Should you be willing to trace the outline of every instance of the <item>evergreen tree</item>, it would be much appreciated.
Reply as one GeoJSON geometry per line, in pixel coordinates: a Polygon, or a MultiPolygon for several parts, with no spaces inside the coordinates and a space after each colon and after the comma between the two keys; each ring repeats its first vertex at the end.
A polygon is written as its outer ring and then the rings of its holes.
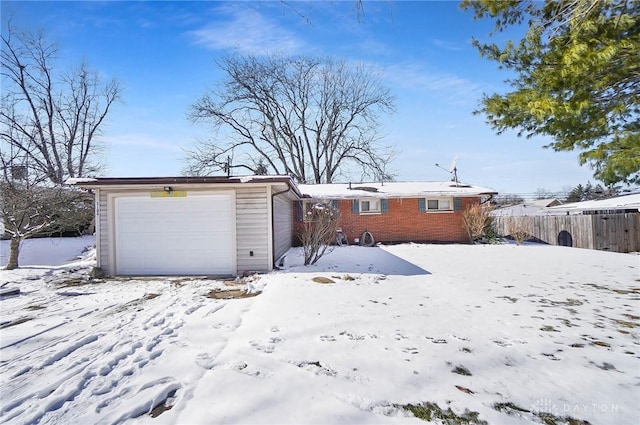
{"type": "Polygon", "coordinates": [[[526,35],[519,41],[508,41],[503,45],[474,41],[482,56],[499,63],[500,67],[515,72],[515,77],[507,81],[512,91],[502,94],[484,95],[479,113],[484,113],[489,124],[499,133],[518,128],[519,134],[529,137],[537,135],[550,136],[555,140],[547,146],[559,151],[580,150],[580,164],[589,163],[594,169],[596,178],[608,185],[620,182],[640,182],[640,0],[566,0],[524,1],[464,0],[460,7],[473,10],[476,18],[492,18],[495,22],[495,31],[499,32],[522,25],[527,25],[526,35]]]}
{"type": "Polygon", "coordinates": [[[565,202],[569,203],[574,202],[580,202],[584,200],[584,190],[583,185],[579,184],[569,192],[565,200],[565,202]]]}

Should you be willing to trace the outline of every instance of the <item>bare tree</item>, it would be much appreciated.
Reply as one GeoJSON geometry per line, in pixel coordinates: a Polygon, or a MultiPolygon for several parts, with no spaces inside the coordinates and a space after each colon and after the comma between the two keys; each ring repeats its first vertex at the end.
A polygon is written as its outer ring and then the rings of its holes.
{"type": "Polygon", "coordinates": [[[69,232],[79,233],[90,224],[93,216],[93,201],[92,197],[76,189],[46,184],[48,177],[42,173],[38,174],[22,165],[16,165],[16,158],[9,158],[4,153],[0,153],[0,215],[4,225],[4,230],[10,237],[10,251],[6,269],[11,270],[19,267],[19,255],[21,243],[26,239],[39,235],[69,232]]]}
{"type": "Polygon", "coordinates": [[[0,111],[0,148],[5,151],[18,152],[28,159],[28,167],[43,175],[54,184],[62,184],[68,177],[81,177],[95,172],[100,166],[95,160],[97,149],[96,139],[114,102],[120,99],[121,88],[116,79],[103,84],[98,74],[90,70],[85,63],[67,73],[58,73],[55,66],[58,52],[57,47],[46,39],[43,33],[21,32],[9,25],[7,34],[2,36],[1,60],[2,64],[2,107],[0,111]]]}
{"type": "Polygon", "coordinates": [[[493,200],[493,203],[500,206],[507,206],[520,204],[525,202],[525,199],[521,196],[517,194],[504,194],[496,196],[493,200]]]}
{"type": "Polygon", "coordinates": [[[22,32],[9,25],[6,34],[2,34],[1,59],[2,93],[0,115],[0,216],[3,220],[5,231],[11,238],[9,259],[7,269],[18,268],[20,246],[23,240],[39,235],[79,230],[90,223],[93,213],[93,200],[77,190],[61,186],[68,177],[81,177],[95,172],[100,168],[95,158],[99,147],[96,143],[103,124],[112,106],[120,97],[120,86],[115,79],[103,85],[98,74],[90,70],[85,63],[65,74],[56,70],[57,47],[46,39],[43,33],[22,32]]]}
{"type": "Polygon", "coordinates": [[[535,192],[534,191],[534,196],[536,200],[541,200],[546,199],[553,198],[557,195],[556,194],[544,188],[537,188],[535,192]]]}
{"type": "Polygon", "coordinates": [[[396,154],[392,148],[380,144],[381,115],[394,111],[393,97],[371,70],[363,65],[353,66],[341,61],[311,57],[250,56],[227,55],[219,64],[226,75],[225,80],[215,89],[207,93],[192,106],[190,117],[194,122],[205,121],[211,122],[218,133],[227,138],[225,142],[209,141],[201,142],[187,153],[188,172],[195,174],[209,174],[230,167],[256,173],[258,166],[265,166],[270,173],[294,175],[299,181],[309,183],[331,183],[337,176],[356,172],[377,179],[388,179],[387,166],[396,154]]]}
{"type": "Polygon", "coordinates": [[[304,265],[310,265],[314,264],[325,254],[331,252],[333,245],[336,241],[339,218],[339,212],[330,202],[324,203],[320,202],[312,205],[304,214],[303,225],[298,232],[298,236],[302,244],[304,257],[304,265]]]}

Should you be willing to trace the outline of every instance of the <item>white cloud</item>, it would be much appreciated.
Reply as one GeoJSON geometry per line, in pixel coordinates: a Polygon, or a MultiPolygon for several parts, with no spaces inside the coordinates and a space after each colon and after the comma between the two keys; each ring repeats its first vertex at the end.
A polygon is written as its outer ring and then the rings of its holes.
{"type": "Polygon", "coordinates": [[[216,14],[227,15],[228,19],[215,22],[204,27],[190,32],[196,43],[211,49],[234,49],[244,53],[256,53],[274,52],[285,54],[292,54],[300,51],[305,44],[291,32],[279,26],[274,22],[253,9],[244,5],[239,7],[223,7],[216,9],[216,14]]]}
{"type": "Polygon", "coordinates": [[[182,152],[181,144],[168,142],[164,140],[148,134],[138,133],[140,134],[126,134],[109,137],[104,137],[105,146],[116,145],[114,146],[133,147],[141,147],[158,150],[167,151],[182,152]]]}
{"type": "Polygon", "coordinates": [[[464,50],[467,46],[467,45],[456,42],[446,41],[448,40],[435,39],[435,38],[430,40],[431,44],[436,47],[439,48],[446,50],[455,51],[459,51],[464,50]]]}
{"type": "Polygon", "coordinates": [[[388,66],[385,70],[385,73],[389,81],[396,87],[418,91],[423,91],[445,93],[448,99],[453,100],[461,98],[466,99],[471,99],[475,102],[486,89],[483,85],[455,75],[447,73],[429,71],[418,65],[405,63],[388,66]]]}

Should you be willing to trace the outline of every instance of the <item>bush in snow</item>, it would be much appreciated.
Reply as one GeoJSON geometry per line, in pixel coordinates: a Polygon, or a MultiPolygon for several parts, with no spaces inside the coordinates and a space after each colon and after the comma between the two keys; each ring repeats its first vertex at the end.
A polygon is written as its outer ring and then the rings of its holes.
{"type": "Polygon", "coordinates": [[[529,227],[525,221],[516,217],[510,217],[507,223],[507,231],[509,234],[515,241],[517,245],[520,245],[531,236],[531,232],[529,229],[529,227]]]}
{"type": "Polygon", "coordinates": [[[306,212],[307,217],[305,218],[303,228],[299,230],[298,235],[303,247],[304,261],[305,265],[315,264],[324,254],[330,252],[336,239],[336,233],[338,228],[339,216],[338,212],[331,203],[317,203],[306,212]]]}
{"type": "Polygon", "coordinates": [[[479,204],[472,204],[463,211],[462,218],[463,226],[469,237],[470,243],[476,241],[484,236],[489,237],[494,234],[493,229],[493,220],[491,214],[491,207],[479,204]]]}

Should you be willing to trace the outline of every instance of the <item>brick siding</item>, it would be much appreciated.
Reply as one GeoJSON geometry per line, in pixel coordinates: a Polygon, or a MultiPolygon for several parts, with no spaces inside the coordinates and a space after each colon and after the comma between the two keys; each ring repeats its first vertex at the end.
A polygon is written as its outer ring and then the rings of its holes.
{"type": "MultiPolygon", "coordinates": [[[[354,238],[360,238],[363,232],[370,231],[377,242],[427,242],[468,242],[468,237],[462,225],[462,211],[472,204],[480,202],[480,198],[476,197],[461,198],[460,211],[427,212],[419,211],[419,198],[388,199],[388,212],[377,214],[362,214],[352,212],[352,200],[339,200],[340,216],[340,224],[350,243],[353,243],[354,238]]],[[[301,223],[297,222],[297,229],[301,223]]]]}

